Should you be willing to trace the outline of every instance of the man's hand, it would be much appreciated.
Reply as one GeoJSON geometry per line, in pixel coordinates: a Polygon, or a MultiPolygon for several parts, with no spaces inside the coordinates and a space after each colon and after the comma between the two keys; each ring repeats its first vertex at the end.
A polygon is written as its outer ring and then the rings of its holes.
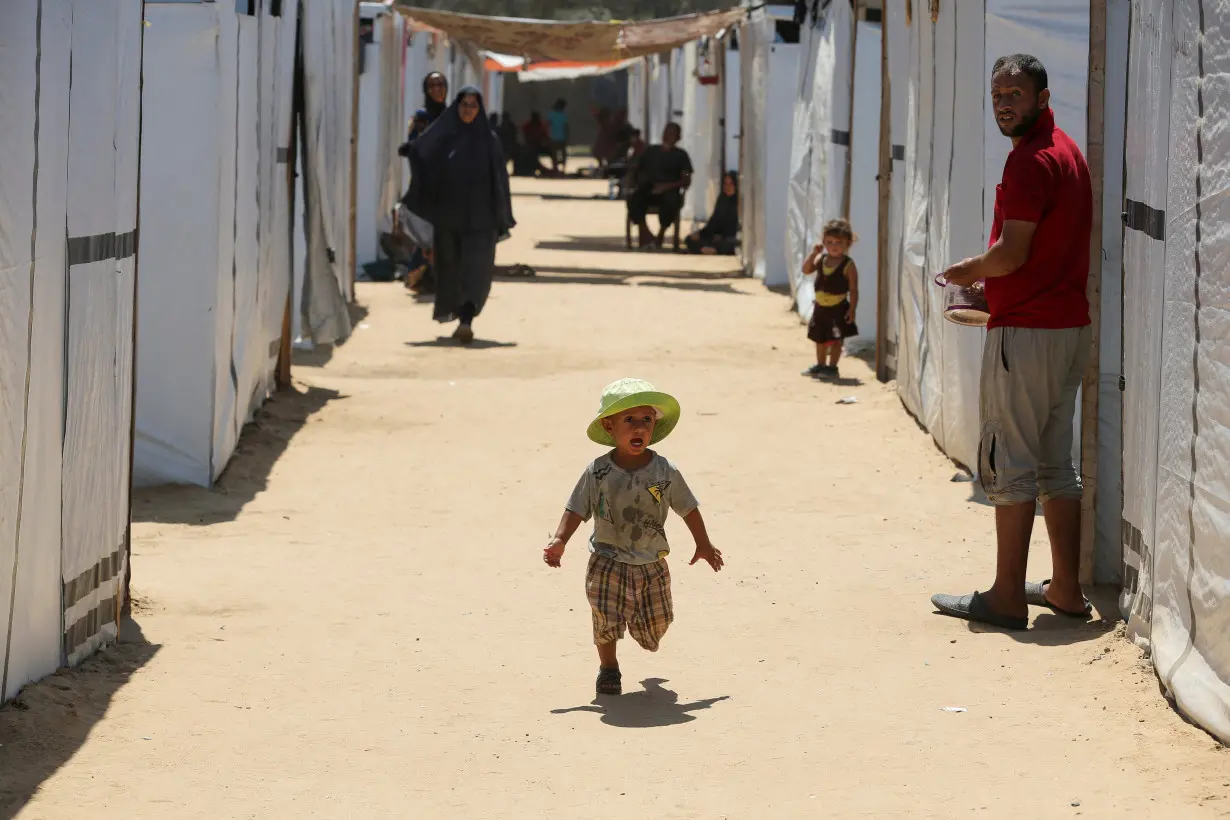
{"type": "Polygon", "coordinates": [[[565,550],[565,545],[563,541],[557,537],[551,539],[547,548],[544,549],[544,561],[548,566],[557,568],[561,566],[562,557],[565,550]]]}
{"type": "Polygon", "coordinates": [[[695,553],[688,565],[694,565],[700,560],[704,560],[712,567],[715,572],[720,571],[724,564],[720,551],[716,549],[713,545],[709,543],[697,544],[695,553]]]}
{"type": "Polygon", "coordinates": [[[960,287],[968,287],[982,278],[979,263],[980,257],[969,257],[947,269],[942,275],[948,284],[960,287]]]}

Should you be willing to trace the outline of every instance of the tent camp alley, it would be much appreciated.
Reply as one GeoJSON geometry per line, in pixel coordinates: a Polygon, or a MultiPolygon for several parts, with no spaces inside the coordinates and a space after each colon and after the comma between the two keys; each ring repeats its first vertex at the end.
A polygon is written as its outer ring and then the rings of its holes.
{"type": "MultiPolygon", "coordinates": [[[[206,2],[15,0],[0,15],[0,340],[0,817],[572,817],[597,811],[665,818],[1038,816],[1207,818],[1230,813],[1230,643],[1224,638],[1229,438],[1220,421],[1223,358],[1220,171],[1230,160],[1200,108],[1220,105],[1229,23],[1189,0],[897,0],[771,5],[661,21],[561,29],[342,0],[206,2]],[[1084,149],[1097,178],[1095,301],[1100,351],[1079,407],[1079,463],[1090,487],[1081,565],[1095,614],[1085,622],[1033,608],[1028,631],[1002,631],[936,615],[930,595],[984,586],[994,567],[992,509],[977,480],[978,362],[986,330],[947,323],[934,275],[986,245],[987,207],[1008,148],[984,108],[989,63],[1007,51],[1033,50],[1051,69],[1056,115],[1084,149]],[[494,289],[468,346],[432,318],[431,297],[384,280],[408,165],[397,149],[435,71],[455,90],[476,85],[490,111],[523,114],[547,101],[616,87],[628,120],[656,143],[667,122],[679,122],[695,171],[682,211],[684,236],[708,220],[725,169],[739,170],[741,243],[735,257],[636,251],[614,181],[583,173],[512,178],[515,229],[497,247],[494,289]],[[622,697],[595,697],[591,617],[585,594],[587,524],[570,543],[559,571],[543,567],[542,548],[583,466],[602,451],[585,437],[603,384],[639,376],[680,399],[681,421],[659,449],[684,471],[727,567],[688,566],[692,538],[678,517],[668,522],[676,620],[655,654],[621,641],[622,697]],[[803,328],[814,294],[797,269],[832,214],[850,214],[865,289],[839,380],[800,378],[815,352],[803,328]]],[[[1033,533],[1029,578],[1051,572],[1045,530],[1033,533]]],[[[567,170],[594,165],[581,146],[567,170]]],[[[589,112],[570,104],[575,130],[589,112]]]]}

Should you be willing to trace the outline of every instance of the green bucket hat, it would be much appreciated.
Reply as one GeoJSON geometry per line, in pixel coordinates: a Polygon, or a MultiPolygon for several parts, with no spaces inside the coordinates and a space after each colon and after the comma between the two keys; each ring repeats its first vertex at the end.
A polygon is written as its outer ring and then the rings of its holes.
{"type": "Polygon", "coordinates": [[[650,444],[656,444],[668,436],[679,421],[680,409],[678,401],[668,394],[656,390],[648,381],[632,378],[623,378],[605,387],[602,393],[598,414],[588,427],[587,434],[592,441],[604,446],[615,447],[615,441],[602,425],[602,420],[634,407],[649,406],[657,410],[659,415],[650,444]]]}

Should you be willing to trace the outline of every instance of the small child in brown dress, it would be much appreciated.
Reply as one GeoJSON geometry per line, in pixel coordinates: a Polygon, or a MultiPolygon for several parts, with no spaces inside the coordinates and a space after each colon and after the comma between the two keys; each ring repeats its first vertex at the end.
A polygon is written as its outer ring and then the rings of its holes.
{"type": "Polygon", "coordinates": [[[842,353],[844,339],[858,335],[855,317],[858,300],[858,282],[856,265],[847,254],[856,237],[848,220],[834,219],[825,224],[821,244],[816,245],[803,264],[802,272],[806,276],[815,276],[815,303],[812,316],[808,326],[808,338],[816,344],[817,363],[802,373],[808,376],[820,379],[834,379],[839,376],[838,363],[842,353]]]}

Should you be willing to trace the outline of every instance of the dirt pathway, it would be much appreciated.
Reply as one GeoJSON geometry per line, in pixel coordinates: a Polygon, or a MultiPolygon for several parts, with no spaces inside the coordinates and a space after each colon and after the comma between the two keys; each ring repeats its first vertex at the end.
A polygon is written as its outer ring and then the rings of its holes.
{"type": "MultiPolygon", "coordinates": [[[[518,184],[518,235],[500,248],[500,259],[537,265],[538,279],[498,282],[473,350],[439,344],[429,310],[392,284],[359,288],[366,311],[351,343],[296,370],[302,394],[271,402],[218,491],[162,490],[138,498],[134,553],[136,612],[126,642],[77,672],[49,678],[0,715],[0,814],[32,818],[207,818],[950,817],[1210,817],[1230,811],[1230,755],[1169,711],[1135,650],[1114,634],[1112,622],[1078,625],[1041,613],[1029,634],[980,633],[931,612],[932,591],[968,592],[990,579],[989,514],[864,363],[847,369],[864,384],[832,387],[800,379],[808,345],[782,297],[732,275],[730,261],[622,252],[622,206],[591,199],[595,183],[518,184]],[[685,563],[691,552],[685,527],[672,525],[677,620],[657,656],[623,646],[625,697],[593,705],[595,662],[583,589],[584,540],[574,542],[559,573],[544,570],[539,551],[583,465],[597,454],[583,433],[603,383],[627,374],[647,378],[681,398],[684,420],[661,449],[684,468],[729,565],[721,575],[685,563]]],[[[1036,549],[1035,576],[1046,577],[1045,549],[1036,549]]]]}

